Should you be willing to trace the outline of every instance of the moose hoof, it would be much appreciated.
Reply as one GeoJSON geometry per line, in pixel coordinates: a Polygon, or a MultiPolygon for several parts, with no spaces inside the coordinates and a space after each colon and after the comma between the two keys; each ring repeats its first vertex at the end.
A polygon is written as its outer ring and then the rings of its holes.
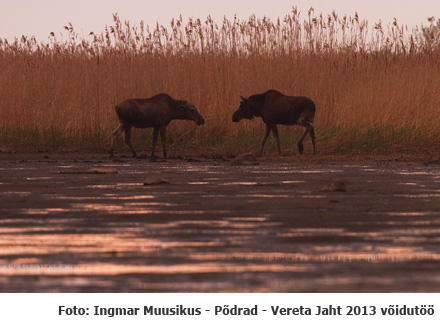
{"type": "Polygon", "coordinates": [[[299,153],[302,154],[303,152],[303,147],[302,143],[299,143],[298,145],[299,153]]]}

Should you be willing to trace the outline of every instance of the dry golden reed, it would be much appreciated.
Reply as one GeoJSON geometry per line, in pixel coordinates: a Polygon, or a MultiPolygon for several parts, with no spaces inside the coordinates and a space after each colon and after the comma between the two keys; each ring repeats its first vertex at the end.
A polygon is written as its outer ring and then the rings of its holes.
{"type": "MultiPolygon", "coordinates": [[[[66,36],[60,41],[53,32],[45,44],[25,35],[12,41],[0,38],[0,151],[37,151],[88,150],[104,151],[108,148],[110,134],[117,124],[114,106],[129,97],[148,97],[165,91],[177,99],[187,99],[196,105],[206,120],[205,126],[196,128],[193,123],[177,122],[169,125],[170,150],[178,152],[190,148],[201,154],[232,153],[255,150],[263,134],[263,127],[259,120],[232,123],[231,116],[239,104],[239,97],[274,89],[290,95],[304,95],[313,99],[317,105],[316,126],[318,153],[336,153],[431,152],[440,148],[440,20],[429,19],[428,26],[410,30],[395,21],[385,26],[380,23],[371,25],[357,16],[316,15],[311,7],[304,19],[295,7],[288,15],[275,21],[253,16],[246,20],[235,18],[218,23],[210,19],[173,19],[168,27],[158,25],[152,28],[141,23],[137,26],[114,15],[114,23],[99,34],[91,33],[87,38],[79,38],[71,23],[65,27],[66,36]]],[[[281,128],[283,149],[288,153],[296,153],[296,140],[303,128],[281,128]]],[[[134,143],[148,150],[151,131],[134,130],[134,143]]],[[[306,152],[311,150],[307,139],[306,152]]],[[[125,148],[121,141],[118,148],[125,148]]]]}

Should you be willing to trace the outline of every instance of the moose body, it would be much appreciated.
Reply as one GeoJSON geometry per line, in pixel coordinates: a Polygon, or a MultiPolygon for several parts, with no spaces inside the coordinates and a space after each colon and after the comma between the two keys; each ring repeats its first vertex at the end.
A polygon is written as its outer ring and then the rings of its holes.
{"type": "Polygon", "coordinates": [[[194,105],[184,100],[176,100],[167,94],[159,94],[147,99],[127,99],[116,106],[115,110],[119,119],[120,124],[112,134],[111,142],[110,157],[114,156],[114,146],[116,138],[123,132],[125,132],[125,141],[133,153],[133,157],[138,156],[131,144],[130,136],[131,128],[153,128],[153,143],[151,157],[153,158],[159,133],[160,133],[163,150],[163,157],[167,159],[166,146],[166,127],[171,121],[177,119],[194,121],[198,125],[204,125],[204,119],[199,113],[194,105]]]}
{"type": "Polygon", "coordinates": [[[240,107],[234,113],[232,118],[233,122],[238,122],[242,119],[252,119],[260,116],[266,125],[266,131],[262,141],[260,155],[262,155],[265,143],[272,130],[277,145],[279,154],[282,155],[281,150],[277,125],[299,125],[307,128],[298,142],[299,153],[303,153],[303,141],[308,133],[311,138],[315,154],[315,143],[316,139],[314,131],[314,117],[316,108],[314,102],[309,98],[302,96],[287,96],[275,90],[270,90],[264,93],[252,95],[248,97],[241,97],[240,107]]]}

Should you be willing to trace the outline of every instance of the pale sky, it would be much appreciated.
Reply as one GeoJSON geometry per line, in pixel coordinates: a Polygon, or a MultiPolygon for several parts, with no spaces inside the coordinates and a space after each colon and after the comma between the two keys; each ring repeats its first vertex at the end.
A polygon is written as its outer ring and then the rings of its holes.
{"type": "Polygon", "coordinates": [[[340,16],[344,14],[353,15],[356,10],[361,19],[367,19],[370,23],[377,22],[381,19],[384,24],[392,22],[395,16],[400,24],[406,24],[410,27],[422,24],[427,25],[427,18],[433,16],[440,19],[440,0],[331,0],[185,0],[41,0],[0,0],[0,38],[7,38],[12,40],[15,36],[36,36],[38,40],[47,41],[50,32],[64,33],[63,27],[70,21],[81,38],[86,37],[90,32],[101,33],[106,25],[113,25],[112,14],[117,12],[122,20],[129,20],[132,25],[138,25],[141,20],[150,26],[155,26],[157,21],[160,25],[169,26],[172,18],[177,18],[181,13],[185,21],[189,17],[205,19],[209,14],[220,23],[223,17],[232,18],[235,14],[242,19],[246,19],[253,14],[259,17],[267,16],[274,20],[291,12],[292,6],[297,6],[302,13],[301,17],[305,18],[310,7],[314,7],[316,13],[330,14],[334,9],[340,16]]]}

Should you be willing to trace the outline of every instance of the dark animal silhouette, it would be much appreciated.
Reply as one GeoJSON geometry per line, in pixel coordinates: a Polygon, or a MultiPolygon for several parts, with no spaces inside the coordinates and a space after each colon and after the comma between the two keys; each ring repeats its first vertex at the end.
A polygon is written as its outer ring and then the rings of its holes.
{"type": "Polygon", "coordinates": [[[194,121],[198,125],[204,125],[204,119],[199,113],[194,105],[184,100],[176,100],[167,94],[159,94],[147,99],[127,99],[116,106],[115,110],[118,116],[120,124],[112,134],[111,142],[110,157],[114,157],[114,148],[115,140],[124,130],[126,143],[130,148],[135,158],[137,155],[131,144],[130,137],[131,127],[140,128],[153,128],[153,143],[151,155],[153,159],[159,132],[160,133],[163,150],[163,157],[167,159],[166,146],[166,127],[171,121],[177,119],[194,121]]]}
{"type": "Polygon", "coordinates": [[[264,93],[252,95],[248,97],[241,97],[240,107],[234,113],[232,117],[233,122],[238,122],[242,119],[252,119],[260,116],[266,125],[266,132],[262,140],[260,155],[262,155],[265,143],[271,131],[275,138],[279,153],[281,155],[281,151],[279,138],[277,124],[288,125],[299,125],[307,128],[298,142],[299,153],[303,153],[303,140],[308,133],[312,141],[314,154],[316,153],[315,146],[316,136],[315,138],[314,127],[315,104],[311,99],[301,96],[287,96],[275,90],[270,90],[264,93]]]}

